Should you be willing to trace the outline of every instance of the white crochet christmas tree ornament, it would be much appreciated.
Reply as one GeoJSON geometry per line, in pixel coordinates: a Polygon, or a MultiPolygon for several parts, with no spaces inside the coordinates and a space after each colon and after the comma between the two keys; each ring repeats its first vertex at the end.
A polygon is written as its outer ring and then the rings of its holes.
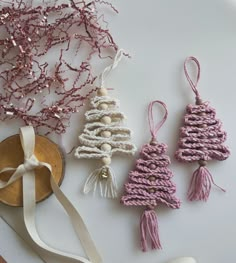
{"type": "Polygon", "coordinates": [[[100,159],[102,163],[102,166],[91,173],[87,179],[84,186],[84,193],[87,193],[93,190],[95,192],[98,187],[100,188],[100,192],[103,197],[115,198],[117,195],[117,186],[115,177],[110,167],[111,161],[113,154],[122,154],[133,155],[135,152],[135,146],[130,142],[131,138],[131,131],[122,125],[123,121],[125,118],[124,114],[119,111],[119,101],[109,96],[107,89],[103,87],[105,78],[117,66],[123,55],[123,50],[119,50],[114,60],[113,64],[105,69],[101,76],[101,88],[97,90],[97,95],[90,100],[91,108],[85,114],[85,118],[86,122],[83,133],[79,137],[80,146],[75,150],[75,157],[79,158],[96,159],[100,159]]]}

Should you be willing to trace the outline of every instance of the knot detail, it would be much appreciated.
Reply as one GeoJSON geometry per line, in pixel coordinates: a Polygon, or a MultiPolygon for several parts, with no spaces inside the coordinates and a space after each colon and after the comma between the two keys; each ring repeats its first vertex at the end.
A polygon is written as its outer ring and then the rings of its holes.
{"type": "Polygon", "coordinates": [[[23,164],[26,171],[31,171],[36,169],[37,168],[41,167],[40,163],[35,155],[33,155],[29,158],[25,158],[24,163],[25,164],[23,164]]]}

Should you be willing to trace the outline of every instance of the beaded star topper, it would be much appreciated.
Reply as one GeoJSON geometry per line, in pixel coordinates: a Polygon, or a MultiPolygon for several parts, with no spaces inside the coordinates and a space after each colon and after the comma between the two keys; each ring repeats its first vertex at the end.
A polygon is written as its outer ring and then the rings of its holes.
{"type": "MultiPolygon", "coordinates": [[[[195,105],[189,104],[186,108],[186,112],[184,118],[184,124],[180,131],[180,137],[177,151],[176,152],[176,159],[181,162],[188,162],[186,163],[198,162],[199,166],[193,174],[188,192],[188,198],[190,201],[199,200],[207,201],[209,196],[212,184],[216,185],[210,173],[206,167],[208,161],[215,160],[221,161],[226,159],[229,157],[230,153],[229,149],[223,144],[227,138],[226,132],[222,128],[222,122],[216,118],[216,110],[210,106],[209,102],[204,102],[201,98],[197,88],[200,77],[200,62],[194,57],[189,57],[185,60],[184,67],[185,75],[196,97],[195,105]],[[188,74],[187,67],[187,63],[191,61],[195,62],[198,70],[196,83],[195,84],[188,74]]],[[[225,190],[219,187],[224,192],[225,190]]]]}
{"type": "Polygon", "coordinates": [[[136,166],[134,170],[129,173],[129,179],[125,186],[125,193],[121,199],[121,203],[127,206],[144,206],[147,207],[141,217],[140,225],[141,241],[141,247],[143,251],[147,251],[148,241],[150,240],[152,250],[161,248],[158,231],[157,217],[154,208],[162,203],[171,208],[180,208],[180,203],[179,199],[175,197],[176,187],[174,183],[171,180],[173,173],[168,167],[170,163],[170,159],[166,154],[167,148],[166,144],[157,142],[156,138],[158,131],[164,123],[167,117],[168,113],[166,106],[163,102],[157,100],[150,103],[149,106],[149,124],[152,137],[150,142],[142,146],[140,157],[136,162],[136,166]],[[163,106],[165,110],[165,114],[162,120],[154,126],[153,113],[153,105],[157,103],[163,106]]]}

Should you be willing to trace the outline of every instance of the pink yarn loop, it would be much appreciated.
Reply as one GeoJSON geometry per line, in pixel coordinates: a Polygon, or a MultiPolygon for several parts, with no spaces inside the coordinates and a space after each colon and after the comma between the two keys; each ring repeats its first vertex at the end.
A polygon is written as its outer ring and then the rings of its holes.
{"type": "Polygon", "coordinates": [[[190,85],[190,86],[195,94],[196,96],[196,98],[200,98],[199,91],[198,93],[197,87],[200,77],[200,64],[198,60],[194,57],[192,56],[188,56],[190,57],[187,57],[184,63],[184,69],[185,75],[190,85]],[[188,73],[187,67],[187,63],[189,62],[192,61],[196,63],[197,67],[197,78],[195,84],[193,81],[190,77],[188,73]]]}
{"type": "Polygon", "coordinates": [[[166,120],[168,115],[168,112],[166,104],[164,102],[157,100],[155,100],[150,103],[148,107],[148,117],[150,132],[152,136],[153,139],[156,139],[157,133],[158,131],[162,126],[166,120]],[[155,125],[153,115],[153,107],[155,103],[162,105],[165,111],[165,113],[161,121],[159,122],[155,125]]]}

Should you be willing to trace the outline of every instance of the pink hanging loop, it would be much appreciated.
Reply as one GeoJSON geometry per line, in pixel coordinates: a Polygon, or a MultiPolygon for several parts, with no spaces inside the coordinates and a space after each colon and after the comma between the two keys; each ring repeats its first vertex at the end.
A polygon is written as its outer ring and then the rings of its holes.
{"type": "Polygon", "coordinates": [[[196,96],[196,100],[200,100],[200,95],[197,89],[197,87],[200,77],[200,64],[199,62],[195,57],[191,56],[189,57],[187,57],[184,63],[184,69],[185,75],[192,89],[196,96]],[[189,62],[192,61],[196,63],[197,67],[197,78],[195,84],[193,81],[190,77],[188,73],[187,67],[187,63],[189,62]]]}
{"type": "Polygon", "coordinates": [[[152,140],[153,138],[155,141],[157,134],[158,130],[160,129],[166,120],[168,115],[168,112],[166,104],[164,102],[157,100],[151,102],[148,107],[148,117],[150,132],[152,136],[152,140]],[[153,107],[155,103],[162,105],[165,110],[165,113],[161,121],[159,122],[155,125],[153,115],[153,107]]]}

